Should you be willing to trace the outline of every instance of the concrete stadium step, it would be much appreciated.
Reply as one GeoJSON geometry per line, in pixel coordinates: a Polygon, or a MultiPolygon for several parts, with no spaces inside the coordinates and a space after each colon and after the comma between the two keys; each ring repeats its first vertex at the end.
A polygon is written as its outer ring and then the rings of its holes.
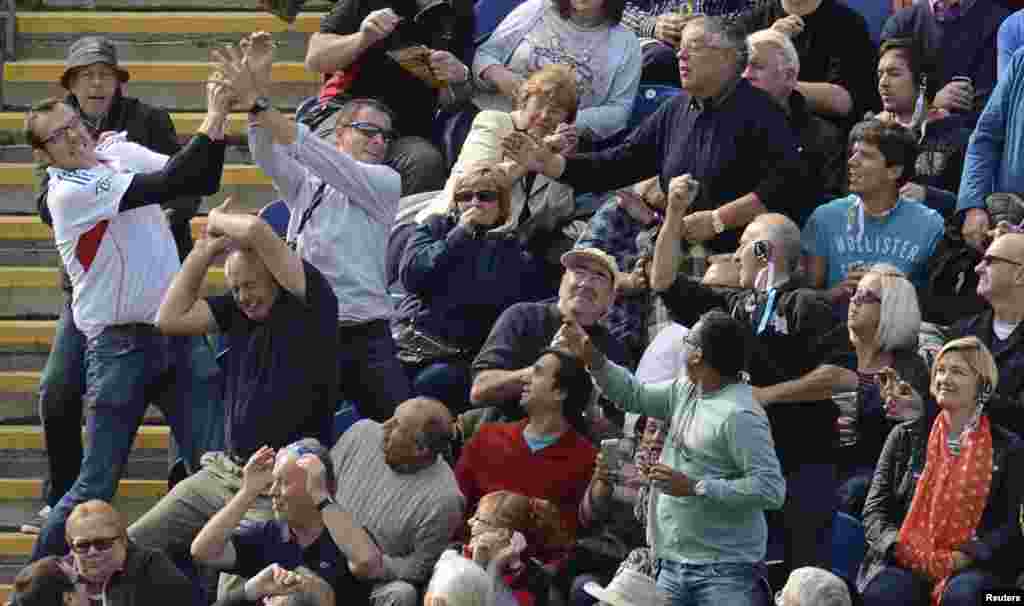
{"type": "MultiPolygon", "coordinates": [[[[10,425],[8,426],[0,426],[0,450],[43,450],[45,446],[42,427],[38,425],[10,425]]],[[[139,429],[134,442],[133,449],[154,450],[165,450],[169,447],[170,431],[167,425],[142,425],[139,429]]],[[[4,495],[0,493],[0,499],[4,495]]]]}
{"type": "MultiPolygon", "coordinates": [[[[0,478],[0,500],[37,499],[43,498],[42,487],[43,483],[41,479],[25,478],[0,478]]],[[[121,479],[117,493],[129,498],[143,498],[158,499],[167,493],[167,482],[163,480],[131,479],[121,479]]]]}
{"type": "MultiPolygon", "coordinates": [[[[269,178],[256,165],[242,164],[226,164],[224,171],[221,190],[217,194],[204,199],[202,207],[206,211],[220,204],[225,197],[232,196],[241,209],[256,211],[266,204],[278,198],[269,178]]],[[[0,163],[0,214],[33,214],[37,212],[36,201],[36,190],[38,182],[35,166],[29,163],[0,163]]]]}
{"type": "MultiPolygon", "coordinates": [[[[15,398],[12,394],[0,398],[0,426],[37,425],[41,423],[35,387],[28,392],[22,392],[30,398],[15,398]]],[[[143,423],[149,426],[167,424],[161,412],[156,406],[150,405],[145,412],[143,423]]],[[[7,372],[31,372],[36,374],[38,383],[38,378],[42,366],[31,371],[3,371],[7,372]]]]}
{"type": "MultiPolygon", "coordinates": [[[[49,465],[45,450],[22,450],[0,451],[0,472],[12,479],[37,481],[48,476],[49,465]]],[[[131,451],[129,459],[124,468],[122,477],[126,479],[141,480],[164,480],[168,475],[169,455],[167,449],[136,449],[131,451]]],[[[39,497],[35,492],[22,497],[12,497],[0,491],[0,502],[14,498],[34,499],[39,497]]],[[[0,532],[4,531],[2,514],[0,514],[0,532]]],[[[22,487],[18,490],[28,491],[30,489],[22,487]]]]}
{"type": "MultiPolygon", "coordinates": [[[[30,519],[37,513],[42,506],[40,499],[8,499],[0,500],[0,532],[17,532],[22,523],[30,519]]],[[[130,497],[119,494],[114,499],[113,504],[122,514],[128,523],[133,522],[152,507],[159,499],[152,497],[130,497]]],[[[1,554],[0,562],[17,563],[23,559],[14,554],[1,554]]],[[[0,582],[9,582],[1,569],[0,571],[0,582]]]]}
{"type": "MultiPolygon", "coordinates": [[[[192,135],[202,123],[205,117],[205,112],[172,112],[170,116],[179,135],[192,135]]],[[[0,112],[0,132],[7,132],[12,133],[20,137],[23,133],[25,117],[25,112],[0,112]]],[[[247,115],[243,113],[233,113],[229,115],[227,135],[245,136],[247,124],[247,115]]]]}
{"type": "MultiPolygon", "coordinates": [[[[131,79],[125,86],[126,94],[156,105],[181,110],[193,110],[206,109],[206,91],[204,83],[212,72],[209,62],[177,61],[151,61],[147,62],[121,62],[122,66],[131,73],[131,79]]],[[[46,97],[61,96],[64,92],[57,81],[64,70],[64,60],[27,60],[4,64],[4,77],[3,102],[5,107],[23,109],[46,97]]],[[[283,107],[296,107],[303,99],[316,93],[320,79],[318,74],[307,71],[301,62],[280,62],[273,66],[273,85],[269,94],[276,104],[283,107]]]]}
{"type": "MultiPolygon", "coordinates": [[[[244,11],[263,12],[261,5],[259,0],[219,0],[215,3],[208,0],[17,0],[18,11],[33,10],[88,9],[122,11],[163,11],[180,10],[203,11],[244,11]]],[[[313,0],[304,6],[305,12],[327,11],[334,5],[334,0],[313,0]]]]}
{"type": "MultiPolygon", "coordinates": [[[[29,243],[53,247],[53,232],[37,215],[0,215],[0,251],[4,250],[2,243],[9,242],[29,243]]],[[[205,232],[207,216],[197,216],[191,222],[193,240],[199,240],[205,232]]]]}
{"type": "MultiPolygon", "coordinates": [[[[58,271],[56,267],[23,267],[0,267],[0,317],[13,318],[23,318],[54,317],[58,315],[64,300],[64,295],[60,288],[58,271]]],[[[225,290],[223,269],[214,267],[204,283],[204,294],[222,294],[225,290]]]]}
{"type": "Polygon", "coordinates": [[[151,12],[139,13],[82,11],[19,12],[16,23],[16,51],[18,60],[65,59],[68,47],[76,39],[87,34],[104,34],[118,45],[119,61],[208,61],[212,49],[227,43],[237,43],[242,36],[261,30],[273,33],[277,48],[274,55],[278,61],[304,61],[309,34],[319,31],[319,22],[325,13],[303,13],[290,25],[268,13],[208,12],[151,12]]]}

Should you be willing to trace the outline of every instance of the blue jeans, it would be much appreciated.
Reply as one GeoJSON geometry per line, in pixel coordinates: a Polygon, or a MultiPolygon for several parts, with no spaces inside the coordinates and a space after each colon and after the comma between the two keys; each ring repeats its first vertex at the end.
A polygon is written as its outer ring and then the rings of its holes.
{"type": "Polygon", "coordinates": [[[45,437],[49,476],[49,485],[44,497],[48,505],[53,507],[72,486],[80,471],[83,452],[81,432],[83,409],[82,397],[85,391],[84,353],[86,346],[85,336],[74,326],[69,301],[63,307],[57,323],[53,343],[42,374],[39,389],[39,411],[45,437]]]}
{"type": "Polygon", "coordinates": [[[681,563],[662,559],[656,564],[660,568],[657,579],[657,585],[668,594],[670,606],[769,606],[771,599],[771,592],[766,576],[765,566],[760,563],[720,563],[696,565],[681,563]]]}
{"type": "MultiPolygon", "coordinates": [[[[907,569],[896,566],[887,566],[868,585],[863,593],[863,605],[868,606],[912,606],[916,605],[927,606],[930,602],[930,594],[932,586],[927,580],[907,569]]],[[[940,602],[942,606],[971,606],[982,603],[979,597],[982,592],[998,587],[998,579],[990,573],[977,569],[968,569],[952,576],[946,585],[940,602]]]]}
{"type": "Polygon", "coordinates": [[[201,337],[164,337],[149,325],[136,324],[109,327],[96,337],[88,340],[85,351],[86,389],[85,393],[87,442],[80,472],[73,485],[52,510],[33,549],[32,561],[50,555],[66,554],[65,520],[76,504],[95,499],[110,501],[115,493],[148,403],[152,402],[160,407],[187,462],[196,469],[200,449],[223,444],[223,404],[219,397],[219,375],[208,346],[201,337]],[[196,363],[208,364],[196,369],[196,363]]]}

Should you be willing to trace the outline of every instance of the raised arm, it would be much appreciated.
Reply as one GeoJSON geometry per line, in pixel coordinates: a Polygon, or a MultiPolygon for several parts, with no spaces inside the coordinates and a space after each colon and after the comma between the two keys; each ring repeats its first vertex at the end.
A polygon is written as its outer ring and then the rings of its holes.
{"type": "Polygon", "coordinates": [[[348,68],[376,43],[390,36],[401,20],[391,8],[380,9],[372,12],[360,21],[356,11],[361,4],[349,1],[336,2],[334,7],[321,23],[320,32],[312,34],[305,60],[306,68],[314,72],[328,74],[348,68]],[[337,32],[353,32],[344,34],[337,32]]]}
{"type": "Polygon", "coordinates": [[[229,502],[209,520],[191,543],[191,555],[196,560],[218,569],[229,569],[236,564],[236,551],[231,540],[232,534],[260,495],[269,488],[273,480],[273,471],[276,451],[264,445],[251,456],[244,467],[241,488],[229,502]]]}
{"type": "Polygon", "coordinates": [[[858,382],[856,373],[848,369],[833,365],[823,364],[809,373],[797,379],[780,383],[770,386],[754,388],[755,398],[765,406],[777,403],[806,402],[830,399],[835,392],[852,391],[857,389],[858,382]]]}
{"type": "Polygon", "coordinates": [[[243,248],[254,251],[261,259],[280,286],[301,300],[306,301],[306,278],[301,259],[273,230],[262,218],[248,213],[235,213],[231,207],[232,199],[228,197],[224,203],[209,213],[207,228],[209,234],[213,236],[226,236],[243,248]]]}
{"type": "Polygon", "coordinates": [[[657,239],[650,270],[650,286],[653,291],[662,291],[667,289],[675,282],[682,259],[681,248],[685,234],[685,216],[699,192],[699,183],[688,174],[673,177],[670,182],[665,220],[657,239]]]}
{"type": "Polygon", "coordinates": [[[209,268],[217,257],[230,246],[229,238],[223,237],[207,237],[199,240],[186,258],[181,269],[174,277],[170,286],[164,296],[157,314],[156,325],[163,334],[174,336],[203,335],[217,330],[218,326],[209,304],[200,297],[201,286],[209,268]]]}

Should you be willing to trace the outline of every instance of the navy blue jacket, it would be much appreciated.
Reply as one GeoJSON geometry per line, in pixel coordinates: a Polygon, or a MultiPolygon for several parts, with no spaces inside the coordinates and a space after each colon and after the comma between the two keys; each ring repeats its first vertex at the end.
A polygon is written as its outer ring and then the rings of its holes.
{"type": "Polygon", "coordinates": [[[483,344],[500,313],[514,303],[538,300],[546,295],[539,263],[527,253],[514,234],[487,232],[475,236],[467,229],[458,225],[456,215],[434,215],[416,228],[408,242],[400,264],[399,277],[409,295],[399,304],[397,317],[406,320],[413,320],[418,328],[453,345],[475,351],[483,344]]]}

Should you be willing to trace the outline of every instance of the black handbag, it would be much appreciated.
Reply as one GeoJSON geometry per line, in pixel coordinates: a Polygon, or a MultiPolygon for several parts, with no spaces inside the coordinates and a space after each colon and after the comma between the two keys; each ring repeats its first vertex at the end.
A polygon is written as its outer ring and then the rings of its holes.
{"type": "Polygon", "coordinates": [[[404,363],[414,365],[420,365],[463,357],[467,354],[467,350],[449,344],[417,328],[413,322],[404,322],[398,324],[393,335],[397,351],[397,358],[404,363]]]}

